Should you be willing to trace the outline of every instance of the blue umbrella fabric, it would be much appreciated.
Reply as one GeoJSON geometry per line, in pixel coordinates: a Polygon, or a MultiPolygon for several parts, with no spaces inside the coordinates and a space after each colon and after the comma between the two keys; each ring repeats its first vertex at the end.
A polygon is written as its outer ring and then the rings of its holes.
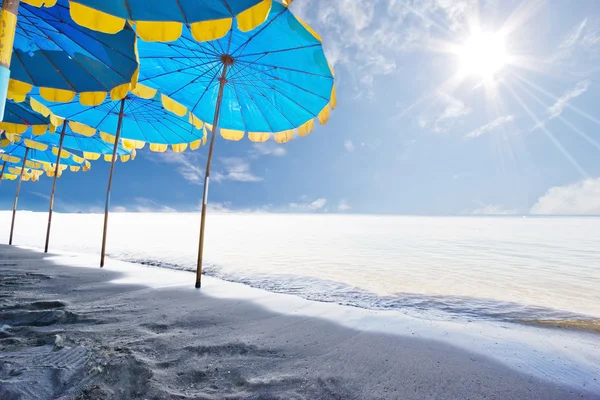
{"type": "Polygon", "coordinates": [[[220,82],[225,82],[218,125],[224,138],[239,141],[246,133],[250,140],[260,142],[267,140],[272,134],[277,142],[290,141],[297,127],[299,135],[306,135],[313,129],[313,118],[318,117],[321,123],[325,123],[336,103],[333,73],[325,57],[320,37],[307,25],[291,13],[288,8],[278,3],[273,3],[266,21],[254,31],[244,32],[236,25],[221,39],[204,43],[195,42],[191,31],[185,28],[180,39],[172,43],[150,43],[139,41],[138,46],[141,66],[139,81],[157,88],[163,93],[188,107],[192,113],[203,121],[212,123],[219,94],[220,82]]]}
{"type": "MultiPolygon", "coordinates": [[[[44,148],[50,146],[59,147],[62,130],[62,119],[56,118],[51,121],[50,116],[44,116],[36,112],[29,106],[29,102],[16,103],[9,100],[6,106],[4,121],[0,123],[0,129],[5,129],[5,134],[12,142],[26,140],[31,144],[37,143],[39,148],[44,148]]],[[[64,132],[63,149],[81,152],[84,158],[90,160],[98,160],[103,154],[106,161],[110,161],[113,150],[113,145],[103,140],[98,132],[94,132],[86,136],[73,131],[69,126],[79,127],[79,122],[68,120],[64,132]]],[[[116,150],[120,160],[124,162],[135,157],[135,149],[125,149],[121,143],[116,150]]]]}
{"type": "Polygon", "coordinates": [[[137,79],[136,35],[129,27],[114,35],[101,33],[82,27],[71,19],[67,0],[57,0],[53,8],[40,8],[25,4],[20,6],[10,68],[11,72],[8,97],[18,101],[23,101],[26,94],[34,87],[39,87],[41,96],[51,101],[71,101],[78,92],[83,104],[92,105],[101,103],[108,94],[114,99],[122,98],[137,79]]]}
{"type": "MultiPolygon", "coordinates": [[[[5,139],[3,135],[0,144],[2,147],[0,155],[0,160],[5,161],[10,164],[22,164],[27,150],[26,167],[33,169],[40,169],[46,171],[49,176],[53,176],[56,161],[57,149],[52,146],[48,146],[44,149],[30,143],[26,140],[13,143],[5,139]]],[[[73,166],[73,171],[79,171],[82,167],[85,172],[91,167],[88,161],[72,153],[67,152],[61,159],[61,171],[73,166]]]]}
{"type": "MultiPolygon", "coordinates": [[[[181,34],[183,25],[187,25],[199,41],[213,40],[224,36],[231,27],[234,17],[239,25],[246,31],[252,30],[265,21],[273,0],[110,0],[71,0],[70,5],[71,15],[76,22],[87,28],[107,33],[118,33],[126,26],[126,20],[136,24],[139,37],[147,41],[159,41],[163,42],[176,40],[181,34]]],[[[28,3],[38,6],[52,7],[56,0],[23,0],[28,3]]]]}
{"type": "MultiPolygon", "coordinates": [[[[122,100],[124,104],[124,112],[120,136],[126,149],[139,149],[144,147],[145,143],[149,143],[150,151],[165,152],[170,145],[174,151],[180,152],[187,148],[196,149],[202,144],[204,136],[203,124],[183,107],[166,96],[160,94],[154,89],[138,84],[134,90],[126,95],[122,100]]],[[[70,123],[70,129],[76,133],[88,136],[97,134],[105,141],[109,143],[115,143],[115,136],[119,121],[119,114],[121,101],[111,101],[107,99],[99,105],[90,107],[83,107],[76,99],[66,103],[53,103],[46,101],[37,95],[33,94],[30,99],[32,109],[42,114],[58,120],[66,119],[77,123],[70,123]]]]}

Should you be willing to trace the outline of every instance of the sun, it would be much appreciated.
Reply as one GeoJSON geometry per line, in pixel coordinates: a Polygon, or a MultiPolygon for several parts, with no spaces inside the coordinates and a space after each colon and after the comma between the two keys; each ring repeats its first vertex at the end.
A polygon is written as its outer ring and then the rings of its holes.
{"type": "Polygon", "coordinates": [[[459,59],[459,74],[464,77],[473,76],[481,78],[484,81],[493,81],[496,76],[506,65],[510,63],[510,57],[506,50],[504,37],[499,33],[492,33],[476,31],[462,44],[455,48],[455,52],[459,59]]]}

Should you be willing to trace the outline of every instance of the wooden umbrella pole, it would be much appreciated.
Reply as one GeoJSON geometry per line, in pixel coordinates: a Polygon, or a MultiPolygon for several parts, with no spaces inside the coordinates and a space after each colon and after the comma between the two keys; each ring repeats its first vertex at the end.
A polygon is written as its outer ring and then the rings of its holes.
{"type": "Polygon", "coordinates": [[[51,230],[51,225],[53,210],[55,191],[56,184],[60,169],[60,164],[64,138],[67,122],[67,120],[64,120],[61,133],[58,152],[57,157],[56,165],[54,175],[52,190],[50,200],[49,212],[47,230],[46,238],[45,243],[45,248],[44,252],[46,253],[48,252],[50,232],[51,230]]]}
{"type": "Polygon", "coordinates": [[[195,288],[201,288],[201,280],[203,256],[204,239],[206,212],[208,193],[208,189],[210,172],[211,162],[215,139],[215,132],[218,126],[220,111],[224,89],[224,87],[227,81],[226,76],[228,66],[233,64],[233,59],[228,54],[221,57],[224,66],[220,80],[219,89],[211,134],[211,138],[205,174],[202,203],[201,221],[198,256],[195,288]]]}
{"type": "Polygon", "coordinates": [[[17,187],[17,189],[13,206],[13,210],[12,217],[10,234],[9,239],[9,245],[12,245],[13,233],[17,206],[20,189],[23,176],[24,173],[27,160],[29,149],[30,148],[26,147],[25,155],[23,161],[23,163],[19,179],[17,187]]]}
{"type": "Polygon", "coordinates": [[[0,173],[0,183],[2,182],[6,167],[7,161],[4,161],[3,165],[2,170],[0,173]]]}
{"type": "Polygon", "coordinates": [[[104,265],[105,257],[106,241],[108,218],[110,198],[110,192],[112,184],[112,180],[114,169],[117,153],[121,130],[124,113],[124,108],[126,99],[124,97],[121,101],[119,116],[114,146],[112,155],[111,166],[108,183],[105,207],[103,234],[101,254],[100,267],[102,268],[104,265]]]}

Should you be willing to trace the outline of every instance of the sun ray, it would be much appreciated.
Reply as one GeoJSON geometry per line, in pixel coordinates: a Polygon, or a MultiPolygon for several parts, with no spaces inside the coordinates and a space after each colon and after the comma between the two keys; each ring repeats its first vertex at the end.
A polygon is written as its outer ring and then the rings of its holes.
{"type": "Polygon", "coordinates": [[[521,98],[508,84],[504,83],[504,85],[521,106],[535,123],[543,131],[546,136],[553,144],[562,154],[575,168],[581,174],[583,178],[589,177],[588,173],[583,169],[575,159],[554,136],[535,115],[530,109],[524,102],[521,98]]]}

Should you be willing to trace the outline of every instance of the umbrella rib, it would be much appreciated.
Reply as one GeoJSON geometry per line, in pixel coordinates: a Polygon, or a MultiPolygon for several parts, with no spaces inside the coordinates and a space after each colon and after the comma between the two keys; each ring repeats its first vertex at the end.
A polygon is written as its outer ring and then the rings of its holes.
{"type": "Polygon", "coordinates": [[[309,71],[305,71],[287,67],[284,67],[273,64],[258,63],[257,60],[253,62],[240,60],[238,58],[237,62],[242,63],[244,63],[252,65],[256,65],[260,66],[271,67],[274,69],[280,69],[292,72],[295,72],[313,76],[325,78],[332,78],[332,76],[328,75],[323,75],[315,73],[309,71]]]}
{"type": "Polygon", "coordinates": [[[246,121],[244,115],[244,107],[242,107],[242,104],[240,100],[240,97],[237,91],[237,87],[234,82],[232,82],[233,90],[233,91],[240,106],[240,113],[243,124],[245,129],[243,130],[246,131],[248,130],[247,127],[246,121]]]}
{"type": "Polygon", "coordinates": [[[273,22],[287,11],[287,8],[284,8],[280,13],[275,16],[269,21],[265,23],[259,28],[254,30],[254,34],[252,35],[243,43],[230,54],[234,55],[239,51],[245,49],[251,41],[263,31],[270,26],[273,22]]]}
{"type": "Polygon", "coordinates": [[[194,106],[192,109],[192,114],[204,96],[208,91],[211,87],[216,81],[217,74],[216,76],[215,74],[202,93],[199,97],[194,106]]]}
{"type": "Polygon", "coordinates": [[[71,90],[77,92],[75,88],[66,77],[62,72],[50,59],[45,53],[45,50],[41,50],[40,52],[54,68],[58,74],[62,77],[67,85],[71,87],[71,90]]]}
{"type": "Polygon", "coordinates": [[[312,44],[283,49],[273,50],[263,52],[253,53],[241,54],[235,57],[237,58],[255,56],[261,55],[265,53],[270,54],[280,53],[299,50],[308,49],[315,47],[319,47],[322,45],[317,43],[318,44],[312,44]]]}
{"type": "MultiPolygon", "coordinates": [[[[235,71],[234,72],[231,76],[228,77],[228,80],[231,80],[241,73],[243,71],[252,65],[254,64],[252,63],[246,63],[246,65],[242,67],[242,68],[235,71]]],[[[261,55],[258,59],[253,62],[255,62],[259,60],[267,55],[267,53],[261,55]]]]}
{"type": "MultiPolygon", "coordinates": [[[[176,73],[180,73],[184,71],[184,70],[188,70],[193,69],[197,67],[196,65],[192,65],[181,69],[176,71],[167,71],[151,77],[146,77],[139,81],[141,82],[145,82],[146,81],[151,80],[162,77],[163,76],[172,74],[176,72],[176,73]]],[[[215,61],[213,62],[217,62],[219,61],[215,61]]]]}
{"type": "MultiPolygon", "coordinates": [[[[206,71],[201,75],[199,75],[189,82],[170,94],[172,96],[184,89],[188,86],[193,84],[196,82],[205,75],[207,74],[220,65],[218,64],[214,64],[216,65],[210,68],[210,69],[206,71]]],[[[214,76],[213,79],[210,81],[214,81],[214,76]]]]}
{"type": "Polygon", "coordinates": [[[247,88],[243,88],[246,90],[247,94],[251,101],[255,104],[258,111],[261,116],[265,122],[268,126],[270,132],[274,132],[274,130],[271,124],[267,118],[266,117],[259,105],[254,99],[254,98],[250,92],[247,88]]]}

